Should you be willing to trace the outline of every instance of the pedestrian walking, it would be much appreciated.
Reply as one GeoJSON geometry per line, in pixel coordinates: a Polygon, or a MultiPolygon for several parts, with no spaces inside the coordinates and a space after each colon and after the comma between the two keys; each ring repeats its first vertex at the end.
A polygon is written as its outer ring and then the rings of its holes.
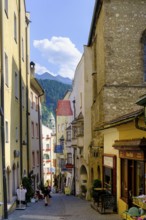
{"type": "Polygon", "coordinates": [[[51,189],[51,186],[49,185],[49,181],[47,180],[45,184],[44,193],[45,202],[45,206],[49,205],[50,203],[51,194],[50,196],[51,189]]]}
{"type": "Polygon", "coordinates": [[[50,191],[48,187],[47,185],[47,187],[45,186],[44,192],[45,206],[48,206],[50,203],[50,197],[49,194],[50,196],[50,191]]]}

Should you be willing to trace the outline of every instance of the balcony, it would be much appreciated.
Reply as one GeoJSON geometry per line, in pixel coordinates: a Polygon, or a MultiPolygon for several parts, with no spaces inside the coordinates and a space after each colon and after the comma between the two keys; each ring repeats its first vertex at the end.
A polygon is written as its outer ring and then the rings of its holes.
{"type": "Polygon", "coordinates": [[[72,138],[72,145],[71,143],[72,147],[75,147],[76,149],[77,145],[77,138],[72,138]]]}
{"type": "Polygon", "coordinates": [[[67,163],[65,166],[68,170],[69,169],[74,168],[74,165],[72,164],[67,163]]]}
{"type": "Polygon", "coordinates": [[[82,148],[84,145],[84,140],[83,136],[78,136],[77,139],[77,147],[82,148]]]}
{"type": "Polygon", "coordinates": [[[46,148],[45,151],[51,151],[51,148],[46,148]]]}
{"type": "Polygon", "coordinates": [[[46,140],[50,139],[50,136],[48,135],[46,135],[46,140]]]}
{"type": "Polygon", "coordinates": [[[51,161],[51,159],[43,159],[43,163],[50,163],[51,161]]]}

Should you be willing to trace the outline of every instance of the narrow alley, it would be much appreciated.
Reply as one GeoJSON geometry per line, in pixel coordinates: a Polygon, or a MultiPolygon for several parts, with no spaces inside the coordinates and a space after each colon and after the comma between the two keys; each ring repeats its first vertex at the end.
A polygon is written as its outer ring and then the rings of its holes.
{"type": "Polygon", "coordinates": [[[91,202],[83,200],[77,197],[71,196],[67,196],[63,194],[52,194],[52,196],[51,201],[49,206],[45,206],[44,204],[44,200],[40,200],[36,203],[29,203],[26,209],[24,210],[16,210],[10,214],[9,215],[8,219],[11,220],[17,220],[15,219],[23,220],[27,220],[31,219],[36,220],[107,220],[105,219],[114,220],[121,220],[120,216],[117,214],[101,214],[96,211],[92,208],[91,207],[91,202]]]}

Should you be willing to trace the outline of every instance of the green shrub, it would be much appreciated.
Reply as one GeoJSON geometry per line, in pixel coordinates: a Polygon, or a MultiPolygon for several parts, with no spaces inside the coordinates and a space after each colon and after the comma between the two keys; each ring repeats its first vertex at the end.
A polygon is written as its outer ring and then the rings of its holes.
{"type": "Polygon", "coordinates": [[[93,182],[93,188],[101,188],[102,186],[101,180],[97,179],[96,178],[93,182]]]}
{"type": "Polygon", "coordinates": [[[27,189],[26,197],[26,201],[29,202],[30,200],[34,195],[34,191],[32,187],[32,183],[31,179],[27,177],[23,177],[22,182],[23,187],[27,189]]]}

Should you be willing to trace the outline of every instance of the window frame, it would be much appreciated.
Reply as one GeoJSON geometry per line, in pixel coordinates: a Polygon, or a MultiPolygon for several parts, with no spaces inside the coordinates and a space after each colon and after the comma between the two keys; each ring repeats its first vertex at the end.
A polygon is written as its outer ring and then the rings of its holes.
{"type": "Polygon", "coordinates": [[[5,143],[9,143],[9,125],[7,119],[5,122],[5,143]]]}
{"type": "Polygon", "coordinates": [[[17,17],[14,11],[14,39],[17,44],[17,17]]]}
{"type": "Polygon", "coordinates": [[[5,55],[5,66],[4,64],[5,68],[5,84],[8,88],[9,86],[9,75],[8,62],[8,56],[6,52],[5,51],[4,57],[5,55]]]}

